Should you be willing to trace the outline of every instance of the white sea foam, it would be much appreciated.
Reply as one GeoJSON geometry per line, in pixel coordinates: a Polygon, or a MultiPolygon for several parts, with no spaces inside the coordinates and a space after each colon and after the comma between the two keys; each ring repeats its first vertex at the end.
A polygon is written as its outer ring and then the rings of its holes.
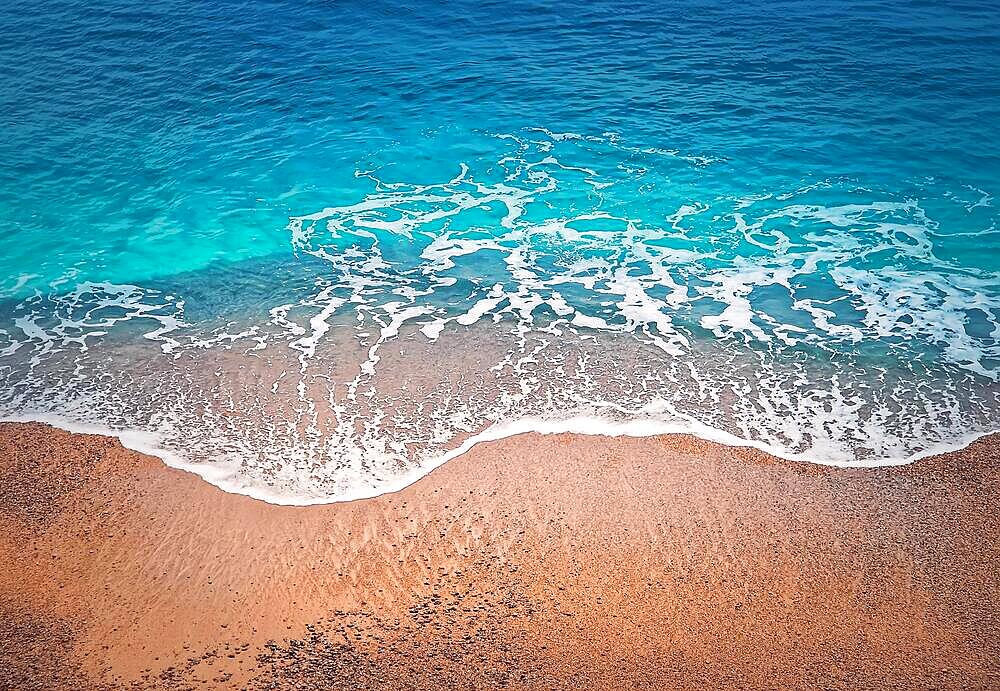
{"type": "MultiPolygon", "coordinates": [[[[684,432],[724,443],[756,447],[783,458],[846,466],[893,465],[954,448],[1000,427],[1000,275],[943,258],[944,232],[915,199],[886,198],[832,181],[729,199],[660,204],[655,189],[677,171],[658,172],[663,164],[699,168],[711,162],[670,152],[623,147],[615,138],[537,132],[503,137],[496,160],[463,163],[442,183],[416,185],[381,178],[377,169],[357,173],[372,188],[359,198],[291,218],[287,230],[294,251],[320,268],[297,294],[247,308],[243,321],[191,320],[185,290],[92,282],[17,302],[0,322],[0,416],[54,419],[61,426],[115,432],[127,446],[155,454],[226,489],[280,503],[311,503],[364,497],[400,488],[476,443],[530,431],[638,435],[684,432]],[[820,191],[851,201],[820,205],[812,197],[820,191]]],[[[955,196],[962,213],[982,213],[990,199],[978,205],[955,196]]]]}

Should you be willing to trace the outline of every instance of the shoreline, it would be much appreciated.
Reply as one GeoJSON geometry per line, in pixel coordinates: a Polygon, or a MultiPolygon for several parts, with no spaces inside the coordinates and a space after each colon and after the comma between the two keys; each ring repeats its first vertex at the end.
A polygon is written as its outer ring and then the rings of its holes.
{"type": "Polygon", "coordinates": [[[722,687],[935,688],[985,687],[1000,682],[1000,638],[991,624],[999,614],[1000,492],[993,474],[1000,458],[1000,434],[981,439],[966,449],[900,468],[842,469],[783,461],[752,449],[726,447],[686,436],[622,438],[530,434],[483,444],[397,493],[361,501],[305,507],[277,506],[227,492],[104,437],[72,434],[39,424],[0,424],[0,556],[8,566],[0,576],[0,656],[12,661],[0,681],[17,688],[146,689],[217,688],[718,688],[722,687]]]}
{"type": "Polygon", "coordinates": [[[1000,430],[970,433],[961,440],[937,443],[906,458],[840,463],[811,458],[808,453],[794,454],[764,443],[745,439],[697,422],[665,423],[657,420],[641,419],[617,422],[596,417],[572,416],[562,420],[545,420],[528,417],[506,424],[495,424],[465,439],[460,445],[428,463],[401,475],[378,491],[361,491],[346,497],[290,495],[265,488],[233,483],[234,472],[210,463],[191,462],[163,446],[157,434],[140,430],[115,430],[101,425],[76,422],[56,414],[28,414],[0,418],[0,424],[43,424],[74,434],[94,435],[112,438],[131,451],[156,458],[168,467],[189,473],[227,493],[243,496],[277,506],[318,506],[367,500],[401,492],[449,462],[462,457],[479,445],[532,434],[549,435],[570,434],[612,438],[653,438],[671,435],[686,435],[698,440],[737,449],[752,449],[786,462],[847,469],[870,469],[906,466],[929,458],[959,452],[982,439],[1000,434],[1000,430]]]}

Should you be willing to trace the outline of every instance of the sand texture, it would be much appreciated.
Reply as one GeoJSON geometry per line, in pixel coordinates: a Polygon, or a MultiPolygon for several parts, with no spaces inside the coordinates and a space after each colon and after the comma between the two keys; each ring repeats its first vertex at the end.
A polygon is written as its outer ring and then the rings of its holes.
{"type": "Polygon", "coordinates": [[[995,478],[1000,462],[1000,436],[986,437],[965,450],[898,468],[846,470],[780,461],[759,453],[672,435],[648,439],[526,435],[479,446],[399,493],[349,504],[282,508],[221,491],[198,478],[121,447],[115,439],[70,434],[41,424],[3,424],[0,435],[0,689],[348,689],[974,688],[1000,688],[1000,495],[995,478]]]}

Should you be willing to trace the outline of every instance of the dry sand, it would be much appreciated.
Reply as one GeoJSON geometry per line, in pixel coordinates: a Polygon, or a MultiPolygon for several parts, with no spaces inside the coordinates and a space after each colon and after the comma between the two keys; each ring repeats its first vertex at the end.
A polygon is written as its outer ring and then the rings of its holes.
{"type": "Polygon", "coordinates": [[[352,503],[302,508],[280,507],[227,493],[102,437],[70,434],[39,424],[5,424],[0,433],[0,689],[219,688],[280,689],[485,688],[1000,688],[1000,495],[995,478],[1000,459],[1000,436],[983,439],[963,451],[900,468],[846,470],[783,462],[754,451],[729,448],[679,435],[643,439],[528,435],[480,446],[399,493],[352,503]]]}

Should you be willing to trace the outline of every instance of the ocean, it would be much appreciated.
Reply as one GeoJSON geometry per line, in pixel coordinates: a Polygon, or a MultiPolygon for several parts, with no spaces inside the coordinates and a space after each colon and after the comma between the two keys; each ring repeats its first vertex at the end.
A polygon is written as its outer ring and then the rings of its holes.
{"type": "Polygon", "coordinates": [[[281,503],[308,504],[372,496],[404,486],[479,442],[528,431],[643,435],[676,431],[759,448],[786,459],[846,466],[900,465],[1000,429],[1000,7],[994,2],[525,2],[219,2],[27,0],[0,9],[0,418],[49,420],[67,428],[107,432],[230,490],[281,503]]]}

